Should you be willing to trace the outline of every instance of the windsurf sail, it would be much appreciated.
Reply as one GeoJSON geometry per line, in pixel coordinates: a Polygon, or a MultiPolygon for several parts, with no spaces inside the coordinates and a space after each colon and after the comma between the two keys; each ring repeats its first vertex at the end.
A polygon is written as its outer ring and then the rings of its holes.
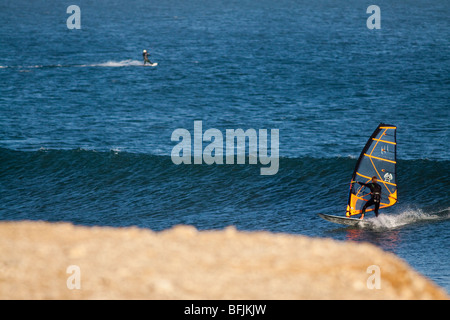
{"type": "MultiPolygon", "coordinates": [[[[392,206],[397,202],[397,177],[396,168],[397,164],[396,155],[396,126],[381,123],[372,134],[362,151],[358,160],[351,179],[346,215],[348,217],[362,213],[362,208],[366,202],[370,199],[370,189],[359,184],[357,182],[369,183],[374,175],[378,178],[378,183],[382,188],[380,205],[380,209],[392,206]]],[[[369,207],[365,212],[373,211],[374,207],[369,207]]]]}

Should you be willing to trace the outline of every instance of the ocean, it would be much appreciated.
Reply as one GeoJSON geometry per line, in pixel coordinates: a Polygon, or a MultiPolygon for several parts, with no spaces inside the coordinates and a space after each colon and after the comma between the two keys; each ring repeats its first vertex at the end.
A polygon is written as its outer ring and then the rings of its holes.
{"type": "MultiPolygon", "coordinates": [[[[450,187],[450,125],[450,3],[446,1],[377,1],[381,19],[380,29],[368,29],[368,3],[363,1],[240,0],[94,1],[18,1],[0,1],[0,221],[27,220],[61,221],[90,226],[136,226],[157,231],[188,223],[200,230],[222,229],[233,224],[239,230],[277,232],[371,243],[396,255],[450,293],[450,211],[448,191],[450,187]],[[361,150],[379,122],[397,125],[398,204],[381,211],[378,220],[370,212],[365,217],[374,221],[376,228],[368,230],[343,227],[320,219],[317,212],[344,216],[351,176],[361,150]],[[261,174],[261,169],[270,165],[259,160],[252,164],[249,150],[233,150],[244,155],[244,163],[173,163],[173,151],[179,141],[171,137],[178,128],[192,135],[192,160],[195,154],[195,123],[202,121],[202,131],[221,133],[225,144],[227,130],[268,130],[269,154],[274,155],[273,132],[279,131],[277,170],[268,175],[261,174]],[[69,5],[80,7],[80,29],[68,29],[69,5]],[[147,49],[156,67],[142,67],[142,49],[147,49]]],[[[204,142],[199,147],[204,150],[210,142],[204,142]]]]}

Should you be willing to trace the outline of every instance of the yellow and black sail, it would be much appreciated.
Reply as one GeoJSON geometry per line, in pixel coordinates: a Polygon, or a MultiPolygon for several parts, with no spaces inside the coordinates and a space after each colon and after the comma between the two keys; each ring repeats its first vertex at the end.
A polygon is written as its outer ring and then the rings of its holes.
{"type": "MultiPolygon", "coordinates": [[[[368,183],[374,175],[378,178],[378,183],[382,188],[382,192],[380,205],[380,209],[394,205],[397,201],[397,177],[396,168],[397,164],[396,153],[396,126],[381,123],[377,128],[369,139],[362,151],[358,160],[351,180],[346,215],[348,217],[360,214],[363,206],[371,198],[369,188],[360,185],[356,182],[368,183]]],[[[369,207],[365,212],[374,211],[373,207],[369,207]]]]}

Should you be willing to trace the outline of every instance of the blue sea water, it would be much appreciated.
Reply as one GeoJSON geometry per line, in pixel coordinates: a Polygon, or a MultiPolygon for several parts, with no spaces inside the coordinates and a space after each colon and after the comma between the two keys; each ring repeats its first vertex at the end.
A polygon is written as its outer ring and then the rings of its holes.
{"type": "Polygon", "coordinates": [[[450,186],[449,116],[450,108],[450,3],[446,1],[377,1],[381,11],[381,30],[369,30],[366,26],[368,3],[363,1],[296,1],[292,0],[228,1],[177,0],[157,1],[12,1],[2,0],[0,4],[0,220],[21,220],[67,221],[82,225],[135,226],[161,231],[177,224],[189,224],[201,229],[220,229],[233,224],[240,230],[262,230],[371,243],[402,258],[414,268],[450,292],[450,212],[448,190],[450,186]],[[375,230],[343,228],[320,219],[316,213],[344,214],[348,193],[348,184],[358,156],[371,133],[380,122],[397,125],[399,204],[380,213],[375,230]],[[170,140],[174,130],[182,127],[194,133],[194,121],[202,121],[203,129],[217,128],[225,135],[226,129],[279,129],[279,161],[278,173],[267,177],[260,174],[261,165],[174,165],[170,154],[176,143],[170,140]],[[66,8],[74,3],[81,8],[81,29],[68,30],[66,8]],[[142,49],[148,49],[157,67],[142,67],[142,49]]]}

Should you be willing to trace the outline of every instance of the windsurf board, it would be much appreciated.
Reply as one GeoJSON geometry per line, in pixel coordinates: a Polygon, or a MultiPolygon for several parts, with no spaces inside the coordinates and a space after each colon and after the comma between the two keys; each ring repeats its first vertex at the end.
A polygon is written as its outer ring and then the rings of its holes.
{"type": "Polygon", "coordinates": [[[353,218],[351,218],[339,216],[330,215],[319,213],[318,216],[328,221],[339,224],[344,225],[356,227],[370,227],[372,224],[372,222],[365,220],[353,218]]]}

